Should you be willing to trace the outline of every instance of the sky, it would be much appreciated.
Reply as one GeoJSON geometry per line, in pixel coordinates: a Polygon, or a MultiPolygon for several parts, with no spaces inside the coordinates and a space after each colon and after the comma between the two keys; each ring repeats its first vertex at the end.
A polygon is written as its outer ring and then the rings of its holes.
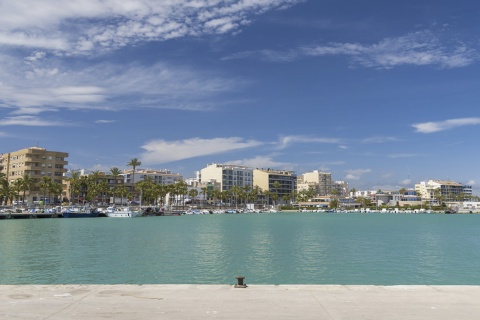
{"type": "Polygon", "coordinates": [[[259,168],[293,170],[298,174],[314,170],[332,172],[332,179],[347,181],[352,189],[393,190],[413,188],[415,183],[432,179],[451,180],[471,185],[478,195],[480,179],[478,138],[480,133],[480,25],[480,1],[430,0],[136,0],[0,0],[0,154],[34,146],[68,153],[69,168],[107,171],[114,166],[125,170],[130,159],[138,158],[142,168],[170,170],[187,178],[210,163],[227,163],[259,168]]]}

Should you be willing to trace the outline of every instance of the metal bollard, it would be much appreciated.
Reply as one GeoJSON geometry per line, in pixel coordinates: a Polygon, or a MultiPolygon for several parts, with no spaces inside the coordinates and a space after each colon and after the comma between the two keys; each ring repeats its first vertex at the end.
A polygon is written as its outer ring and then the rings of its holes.
{"type": "Polygon", "coordinates": [[[243,276],[236,276],[237,281],[237,285],[236,283],[235,288],[246,288],[247,286],[244,282],[245,277],[243,276]]]}

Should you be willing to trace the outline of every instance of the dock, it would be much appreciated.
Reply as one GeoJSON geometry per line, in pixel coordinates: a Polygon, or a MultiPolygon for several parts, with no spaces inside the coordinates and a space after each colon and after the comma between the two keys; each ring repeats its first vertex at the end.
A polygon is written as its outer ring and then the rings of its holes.
{"type": "Polygon", "coordinates": [[[118,320],[135,319],[255,319],[263,320],[274,319],[330,320],[351,319],[416,319],[457,320],[477,318],[480,314],[480,286],[379,286],[335,285],[249,285],[245,288],[237,288],[233,285],[76,285],[0,285],[0,319],[20,319],[24,320],[43,319],[54,320],[75,319],[114,319],[118,320]]]}

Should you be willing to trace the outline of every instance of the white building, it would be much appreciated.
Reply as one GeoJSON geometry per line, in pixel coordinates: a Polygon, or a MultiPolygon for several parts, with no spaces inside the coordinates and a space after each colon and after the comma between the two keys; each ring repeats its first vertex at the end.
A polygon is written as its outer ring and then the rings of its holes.
{"type": "Polygon", "coordinates": [[[418,184],[415,184],[415,190],[418,194],[422,196],[422,199],[433,201],[436,197],[441,196],[443,199],[443,201],[462,201],[466,198],[471,197],[472,193],[472,187],[459,183],[453,181],[439,180],[430,180],[428,181],[423,181],[418,184]]]}
{"type": "Polygon", "coordinates": [[[297,191],[313,189],[318,196],[325,196],[331,194],[332,188],[332,180],[331,173],[324,172],[317,170],[312,171],[304,173],[297,178],[297,191]]]}
{"type": "Polygon", "coordinates": [[[202,184],[207,181],[220,183],[220,190],[223,191],[229,190],[235,186],[244,187],[246,186],[253,187],[253,169],[243,166],[234,165],[226,164],[221,164],[213,163],[204,168],[200,170],[200,175],[199,179],[202,184]]]}
{"type": "Polygon", "coordinates": [[[141,169],[135,169],[135,175],[133,175],[133,169],[128,169],[130,170],[125,170],[123,174],[120,175],[124,177],[124,184],[133,184],[145,180],[146,176],[152,178],[156,184],[167,185],[174,184],[178,182],[183,180],[183,176],[177,173],[173,173],[170,171],[165,169],[163,170],[141,169]],[[135,181],[132,180],[135,179],[135,181]]]}

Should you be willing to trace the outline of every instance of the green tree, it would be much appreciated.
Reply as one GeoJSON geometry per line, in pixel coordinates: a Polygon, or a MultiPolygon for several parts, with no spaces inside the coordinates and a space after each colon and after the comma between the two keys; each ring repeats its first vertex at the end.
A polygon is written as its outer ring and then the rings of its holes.
{"type": "Polygon", "coordinates": [[[132,191],[134,191],[135,179],[135,172],[136,168],[140,166],[141,164],[141,162],[136,158],[132,158],[127,164],[127,166],[131,166],[132,168],[132,181],[131,183],[132,187],[132,191]]]}
{"type": "Polygon", "coordinates": [[[116,201],[116,197],[117,179],[121,174],[121,170],[117,167],[114,167],[110,168],[110,173],[113,177],[114,182],[113,185],[113,203],[117,202],[116,201]]]}
{"type": "Polygon", "coordinates": [[[193,188],[188,191],[188,195],[192,200],[192,204],[193,204],[195,200],[199,193],[197,189],[193,188]]]}
{"type": "Polygon", "coordinates": [[[44,205],[46,201],[47,191],[48,193],[53,182],[51,178],[49,177],[43,176],[40,180],[38,184],[39,187],[42,192],[44,203],[44,205]]]}

